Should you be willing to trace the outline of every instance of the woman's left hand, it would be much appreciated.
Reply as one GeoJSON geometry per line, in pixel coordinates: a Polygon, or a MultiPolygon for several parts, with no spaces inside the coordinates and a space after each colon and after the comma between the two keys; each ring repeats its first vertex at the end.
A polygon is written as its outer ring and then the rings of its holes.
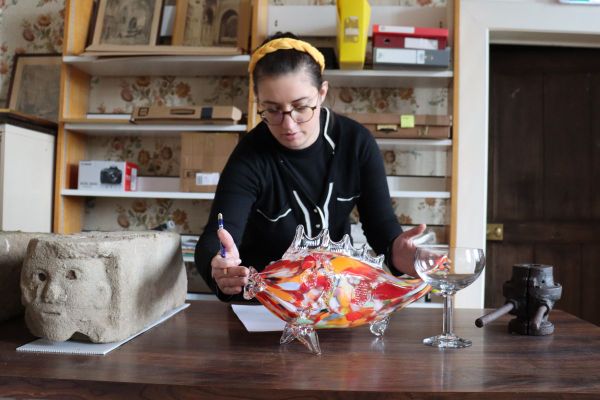
{"type": "Polygon", "coordinates": [[[397,236],[392,245],[392,254],[391,258],[394,266],[400,272],[416,277],[417,275],[414,265],[414,258],[416,250],[416,247],[413,242],[414,238],[422,234],[426,228],[426,224],[422,224],[408,230],[397,236]]]}

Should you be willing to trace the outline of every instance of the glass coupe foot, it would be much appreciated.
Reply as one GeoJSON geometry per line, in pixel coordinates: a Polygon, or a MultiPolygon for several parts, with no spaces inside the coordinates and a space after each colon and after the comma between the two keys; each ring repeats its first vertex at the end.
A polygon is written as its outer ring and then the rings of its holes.
{"type": "Polygon", "coordinates": [[[423,344],[428,345],[433,347],[444,348],[461,348],[470,347],[473,343],[469,340],[461,338],[453,334],[442,334],[434,336],[423,339],[423,344]]]}

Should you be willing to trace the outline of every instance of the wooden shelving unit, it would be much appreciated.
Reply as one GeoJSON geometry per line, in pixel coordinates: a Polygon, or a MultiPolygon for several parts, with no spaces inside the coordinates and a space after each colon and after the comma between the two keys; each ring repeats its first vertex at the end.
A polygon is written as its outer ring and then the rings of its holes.
{"type": "MultiPolygon", "coordinates": [[[[124,135],[168,137],[178,135],[182,132],[229,132],[236,134],[247,131],[247,125],[198,125],[194,124],[138,125],[122,120],[87,119],[91,78],[97,76],[113,77],[128,76],[235,76],[246,77],[250,55],[170,55],[152,54],[144,55],[100,56],[84,54],[94,0],[66,0],[65,33],[64,37],[59,124],[58,128],[55,185],[53,232],[66,233],[80,231],[83,223],[85,197],[156,198],[183,199],[214,199],[214,193],[156,192],[106,192],[77,190],[77,171],[79,161],[84,160],[86,152],[86,143],[91,136],[119,136],[124,135]]],[[[264,22],[268,0],[253,0],[252,27],[252,46],[255,47],[264,36],[264,22]]],[[[254,106],[249,97],[248,110],[254,106]]],[[[250,116],[255,111],[248,111],[250,116]]]]}
{"type": "MultiPolygon", "coordinates": [[[[183,124],[161,125],[136,125],[123,120],[87,119],[91,78],[97,76],[117,77],[122,76],[247,76],[247,69],[250,57],[246,55],[199,56],[195,55],[154,55],[111,57],[103,57],[84,55],[87,33],[92,10],[93,0],[66,0],[65,34],[61,83],[60,117],[57,144],[53,231],[63,233],[79,231],[82,227],[85,197],[156,198],[185,199],[213,199],[214,193],[146,192],[98,192],[77,190],[77,163],[85,158],[86,140],[93,136],[174,136],[183,131],[203,131],[240,133],[252,128],[257,122],[253,92],[249,89],[248,108],[248,125],[193,125],[183,124]]],[[[454,70],[363,70],[359,71],[325,70],[324,78],[334,87],[370,87],[374,88],[403,87],[447,88],[451,91],[454,80],[454,70]]],[[[439,180],[423,177],[428,184],[435,180],[433,187],[403,190],[391,190],[391,196],[397,198],[428,198],[451,199],[450,178],[439,180]]],[[[453,152],[453,140],[401,139],[376,139],[381,148],[406,148],[453,152]]],[[[270,7],[267,0],[253,0],[251,48],[256,48],[268,34],[268,11],[270,7]]],[[[453,1],[449,0],[448,15],[453,13],[453,1]]],[[[427,10],[419,10],[420,15],[425,15],[427,10]]],[[[447,23],[452,23],[450,16],[447,23]]]]}

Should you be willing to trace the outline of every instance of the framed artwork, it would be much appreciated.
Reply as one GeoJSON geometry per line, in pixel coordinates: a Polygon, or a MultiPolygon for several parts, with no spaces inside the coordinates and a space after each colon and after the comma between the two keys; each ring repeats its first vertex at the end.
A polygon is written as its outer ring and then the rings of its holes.
{"type": "Polygon", "coordinates": [[[204,47],[217,46],[247,48],[250,25],[250,2],[246,0],[177,0],[175,21],[172,45],[204,47]]]}
{"type": "Polygon", "coordinates": [[[156,45],[158,36],[163,0],[99,0],[97,14],[94,28],[92,44],[87,50],[100,51],[116,51],[121,50],[125,51],[133,46],[147,47],[156,45]]]}
{"type": "Polygon", "coordinates": [[[39,117],[57,123],[60,97],[60,74],[62,58],[60,54],[18,54],[15,60],[8,95],[8,108],[22,113],[39,117]]]}

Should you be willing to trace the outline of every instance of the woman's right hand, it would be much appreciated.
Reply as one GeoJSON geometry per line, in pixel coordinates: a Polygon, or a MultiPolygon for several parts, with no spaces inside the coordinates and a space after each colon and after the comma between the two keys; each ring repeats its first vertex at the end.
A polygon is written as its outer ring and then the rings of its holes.
{"type": "Polygon", "coordinates": [[[241,262],[238,250],[232,237],[226,229],[218,229],[217,235],[225,250],[225,257],[222,257],[219,253],[212,258],[211,263],[211,273],[217,284],[221,292],[228,295],[233,295],[241,293],[243,287],[247,284],[249,271],[247,267],[241,266],[241,262]]]}

